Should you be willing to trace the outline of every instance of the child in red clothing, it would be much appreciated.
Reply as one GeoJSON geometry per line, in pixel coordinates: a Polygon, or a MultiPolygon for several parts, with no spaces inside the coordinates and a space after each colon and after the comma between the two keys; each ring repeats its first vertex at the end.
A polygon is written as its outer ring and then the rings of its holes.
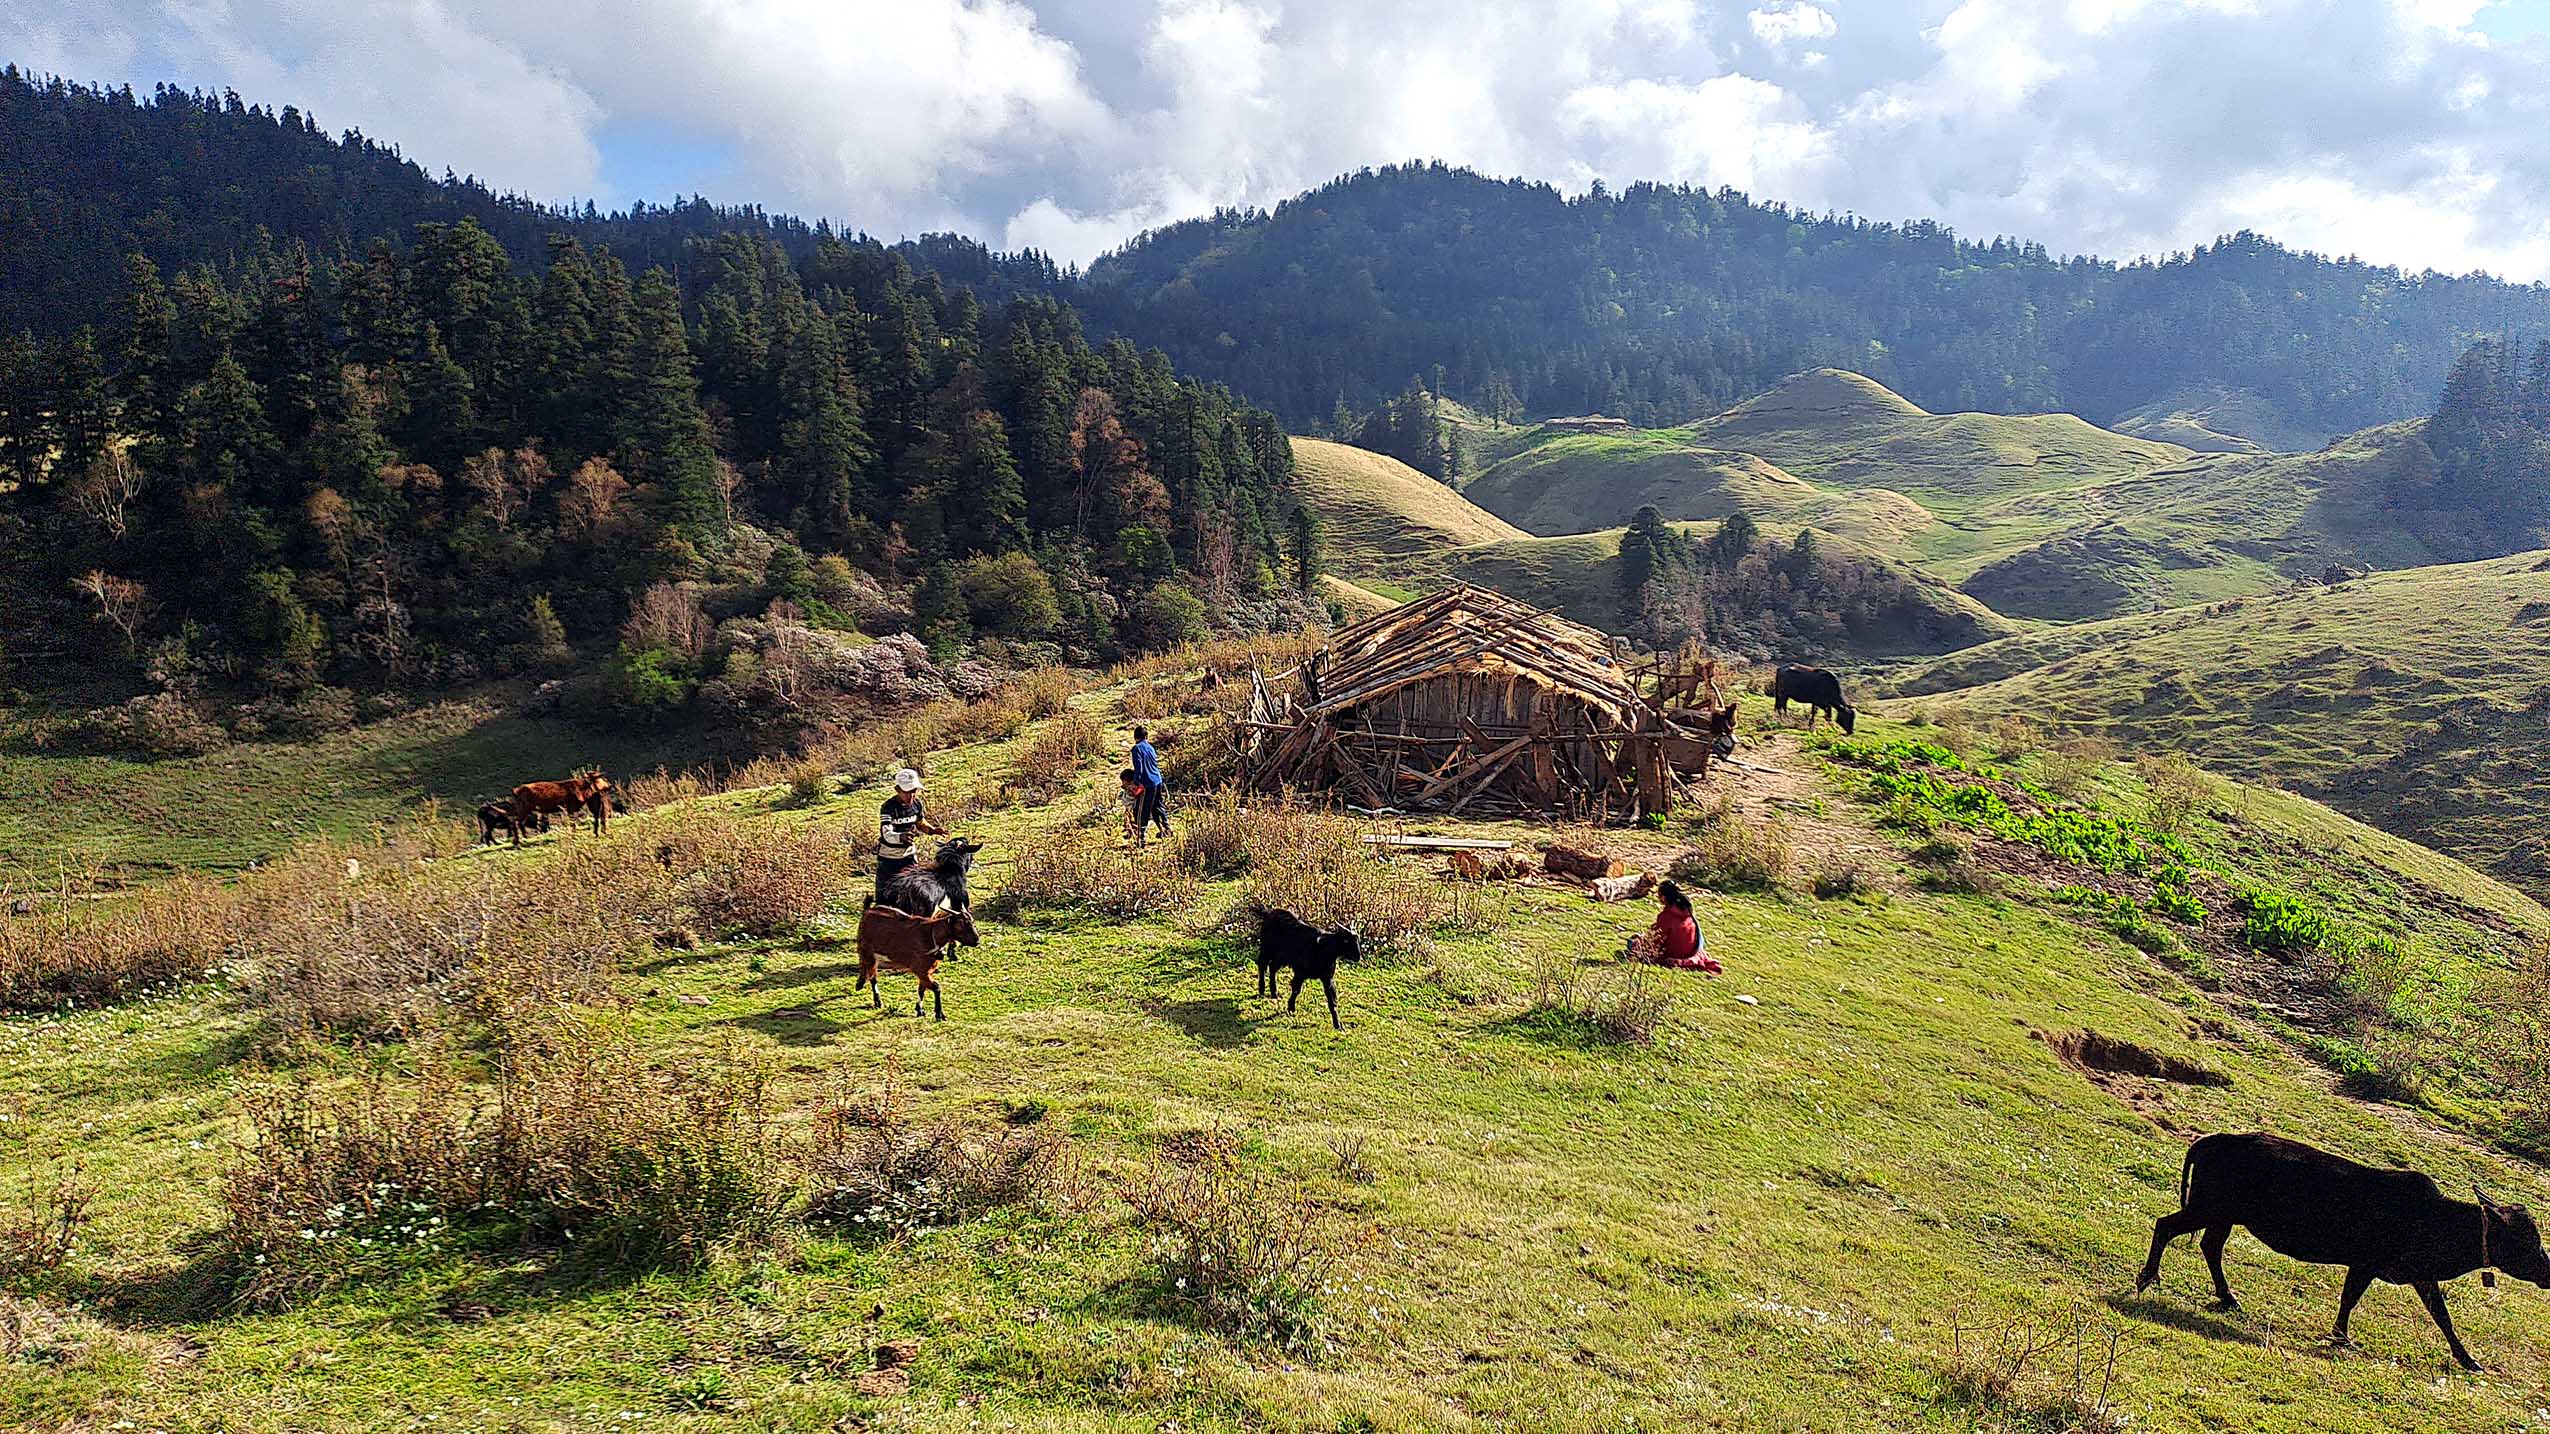
{"type": "Polygon", "coordinates": [[[1659,912],[1651,928],[1633,941],[1630,953],[1642,959],[1675,968],[1698,970],[1711,975],[1720,973],[1723,967],[1707,954],[1688,896],[1674,882],[1666,881],[1658,887],[1659,912]]]}

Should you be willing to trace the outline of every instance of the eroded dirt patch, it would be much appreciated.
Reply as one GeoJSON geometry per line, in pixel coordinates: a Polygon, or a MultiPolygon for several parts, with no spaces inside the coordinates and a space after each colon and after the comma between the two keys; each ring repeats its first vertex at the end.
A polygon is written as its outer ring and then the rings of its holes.
{"type": "Polygon", "coordinates": [[[2134,1076],[2189,1085],[2219,1087],[2233,1084],[2229,1076],[2196,1063],[2155,1051],[2128,1040],[2087,1029],[2057,1032],[2032,1030],[2033,1037],[2046,1044],[2061,1063],[2095,1080],[2102,1076],[2134,1076]]]}

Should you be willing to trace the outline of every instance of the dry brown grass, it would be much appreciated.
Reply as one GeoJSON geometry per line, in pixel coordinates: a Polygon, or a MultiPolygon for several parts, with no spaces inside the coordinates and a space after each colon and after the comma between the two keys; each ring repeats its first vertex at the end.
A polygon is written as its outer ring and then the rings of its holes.
{"type": "Polygon", "coordinates": [[[1130,851],[1116,845],[1112,836],[1069,825],[1051,827],[1021,846],[1009,881],[992,907],[1011,912],[1076,909],[1118,917],[1182,910],[1197,898],[1197,882],[1160,846],[1130,851]]]}
{"type": "Polygon", "coordinates": [[[1447,915],[1451,889],[1413,866],[1390,863],[1362,840],[1364,825],[1341,815],[1298,807],[1272,804],[1250,812],[1250,900],[1259,907],[1289,910],[1311,924],[1325,928],[1352,928],[1368,946],[1414,946],[1447,915]]]}
{"type": "Polygon", "coordinates": [[[95,1190],[77,1161],[61,1161],[46,1169],[28,1168],[24,1174],[24,1198],[13,1201],[0,1193],[0,1287],[16,1287],[63,1267],[75,1251],[87,1223],[95,1190]]]}
{"type": "Polygon", "coordinates": [[[1094,719],[1074,710],[1050,720],[1038,729],[1020,754],[1012,782],[1022,799],[1035,806],[1050,803],[1075,784],[1090,761],[1107,750],[1105,733],[1094,719]]]}
{"type": "Polygon", "coordinates": [[[1719,820],[1698,833],[1693,846],[1676,858],[1670,870],[1677,882],[1722,891],[1779,890],[1791,884],[1799,865],[1793,840],[1785,825],[1773,818],[1757,820],[1719,820]]]}
{"type": "MultiPolygon", "coordinates": [[[[94,883],[84,879],[67,880],[32,901],[36,909],[28,916],[0,916],[0,1010],[34,1011],[117,1001],[203,977],[222,965],[237,942],[236,899],[227,888],[200,878],[180,878],[107,903],[92,900],[94,883]]],[[[2,891],[0,898],[20,899],[2,891]]]]}
{"type": "Polygon", "coordinates": [[[1149,1235],[1155,1300],[1227,1335],[1263,1340],[1294,1352],[1310,1352],[1326,1342],[1332,1321],[1327,1292],[1345,1281],[1349,1266],[1369,1242],[1372,1232],[1348,1229],[1318,1201],[1221,1148],[1206,1148],[1186,1160],[1159,1160],[1123,1188],[1124,1197],[1149,1235]]]}
{"type": "Polygon", "coordinates": [[[463,1084],[436,1051],[422,1076],[395,1081],[377,1075],[347,1087],[326,1087],[306,1079],[252,1089],[242,1098],[250,1135],[224,1176],[222,1245],[242,1304],[286,1306],[466,1226],[511,1227],[586,1270],[696,1267],[723,1249],[775,1239],[795,1188],[784,1145],[767,1107],[767,1073],[732,1051],[666,1061],[613,1028],[571,1012],[553,1012],[544,1022],[513,1031],[492,1090],[463,1084]]]}
{"type": "Polygon", "coordinates": [[[890,1057],[881,1082],[868,1090],[834,1092],[815,1108],[805,1159],[809,1218],[889,1234],[954,1224],[1011,1204],[1035,1204],[1068,1207],[1079,1202],[1084,1173],[1060,1125],[1039,1119],[998,1125],[947,1118],[925,1122],[916,1116],[896,1064],[890,1057]]]}

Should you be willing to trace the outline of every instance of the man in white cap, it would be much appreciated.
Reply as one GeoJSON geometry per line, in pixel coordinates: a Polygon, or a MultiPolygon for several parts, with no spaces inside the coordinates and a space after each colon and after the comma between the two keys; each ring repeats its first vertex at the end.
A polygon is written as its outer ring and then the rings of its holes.
{"type": "Polygon", "coordinates": [[[918,771],[908,767],[895,773],[894,791],[881,805],[879,835],[876,849],[876,892],[880,902],[891,879],[915,865],[918,834],[945,835],[944,829],[926,820],[921,792],[922,780],[918,771]]]}

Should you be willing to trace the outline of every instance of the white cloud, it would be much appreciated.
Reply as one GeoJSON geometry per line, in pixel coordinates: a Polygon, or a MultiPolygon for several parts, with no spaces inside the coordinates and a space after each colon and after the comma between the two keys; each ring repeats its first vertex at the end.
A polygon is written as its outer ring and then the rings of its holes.
{"type": "Polygon", "coordinates": [[[1837,34],[1838,25],[1832,14],[1816,5],[1799,0],[1749,11],[1747,18],[1752,34],[1762,42],[1776,48],[1795,42],[1825,39],[1837,34]]]}
{"type": "Polygon", "coordinates": [[[2249,225],[2306,245],[2418,265],[2550,277],[2550,38],[2488,38],[2493,0],[1479,0],[1456,7],[1358,0],[478,0],[400,0],[328,7],[301,0],[60,0],[0,15],[0,54],[93,81],[222,86],[399,144],[420,161],[549,198],[666,198],[609,191],[607,173],[655,173],[610,149],[630,134],[693,135],[720,159],[709,192],[891,234],[952,227],[1082,261],[1139,229],[1232,204],[1268,204],[1355,167],[1421,157],[1575,184],[1658,179],[1744,186],[1767,198],[2038,238],[2063,251],[2167,252],[2249,225]]]}

